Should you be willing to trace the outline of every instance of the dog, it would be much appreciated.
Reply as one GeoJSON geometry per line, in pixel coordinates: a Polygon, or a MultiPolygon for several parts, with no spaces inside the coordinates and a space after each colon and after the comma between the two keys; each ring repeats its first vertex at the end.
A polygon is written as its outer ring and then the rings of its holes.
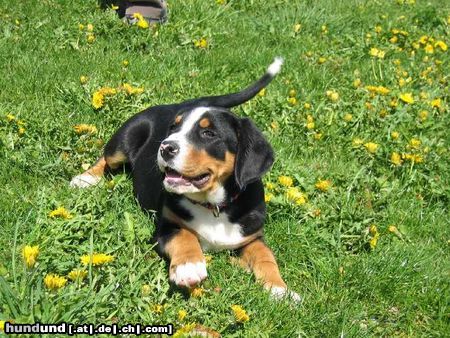
{"type": "Polygon", "coordinates": [[[266,210],[263,184],[261,178],[270,168],[274,161],[274,152],[262,133],[250,119],[237,117],[230,109],[249,100],[266,87],[279,72],[284,60],[276,57],[263,76],[247,88],[237,93],[199,98],[175,104],[160,105],[149,108],[133,116],[120,127],[105,146],[103,156],[89,169],[71,180],[70,186],[83,188],[97,184],[105,173],[121,169],[126,165],[131,169],[134,191],[137,200],[143,210],[156,210],[156,228],[154,236],[157,251],[169,261],[169,279],[179,287],[192,287],[208,277],[203,250],[236,250],[241,265],[253,271],[256,278],[276,299],[287,298],[299,303],[300,295],[288,289],[280,274],[274,255],[265,243],[263,237],[263,227],[266,210]]]}

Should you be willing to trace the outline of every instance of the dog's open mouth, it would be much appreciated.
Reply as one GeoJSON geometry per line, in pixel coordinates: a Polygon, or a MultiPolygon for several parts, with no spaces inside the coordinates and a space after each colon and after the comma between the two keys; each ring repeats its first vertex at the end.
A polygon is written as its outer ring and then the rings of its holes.
{"type": "Polygon", "coordinates": [[[165,168],[165,174],[164,181],[168,184],[172,186],[187,186],[192,185],[196,187],[196,188],[200,188],[206,184],[209,180],[211,175],[208,173],[202,174],[195,177],[189,177],[185,176],[174,170],[170,168],[165,168]]]}

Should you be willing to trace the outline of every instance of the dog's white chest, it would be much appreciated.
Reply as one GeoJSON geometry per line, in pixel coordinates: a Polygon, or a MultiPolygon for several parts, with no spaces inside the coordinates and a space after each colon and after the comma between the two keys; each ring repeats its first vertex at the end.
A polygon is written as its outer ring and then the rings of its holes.
{"type": "Polygon", "coordinates": [[[190,222],[185,222],[185,225],[194,231],[198,236],[203,250],[217,250],[237,248],[245,241],[245,236],[241,235],[241,225],[229,222],[228,217],[225,213],[221,213],[218,218],[213,215],[212,211],[202,206],[196,205],[188,201],[184,200],[180,204],[184,207],[192,214],[193,218],[190,222]]]}

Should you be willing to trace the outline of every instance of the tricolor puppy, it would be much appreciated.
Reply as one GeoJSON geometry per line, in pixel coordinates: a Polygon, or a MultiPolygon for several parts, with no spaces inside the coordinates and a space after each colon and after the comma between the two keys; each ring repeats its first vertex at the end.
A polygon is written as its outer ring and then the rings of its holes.
{"type": "Polygon", "coordinates": [[[242,92],[221,96],[205,97],[176,104],[154,106],[132,117],[115,133],[105,147],[104,154],[92,168],[72,179],[71,186],[86,187],[98,183],[105,171],[114,171],[126,164],[131,170],[136,198],[144,210],[157,210],[157,220],[155,238],[159,252],[170,261],[170,278],[176,285],[190,287],[208,277],[203,250],[237,249],[242,264],[253,271],[257,279],[277,298],[288,297],[297,302],[300,298],[296,293],[289,291],[279,272],[274,256],[263,240],[263,227],[266,211],[263,185],[260,177],[272,166],[274,158],[273,150],[257,127],[247,118],[239,118],[228,109],[248,101],[267,85],[280,70],[282,59],[277,58],[259,80],[242,92]]]}

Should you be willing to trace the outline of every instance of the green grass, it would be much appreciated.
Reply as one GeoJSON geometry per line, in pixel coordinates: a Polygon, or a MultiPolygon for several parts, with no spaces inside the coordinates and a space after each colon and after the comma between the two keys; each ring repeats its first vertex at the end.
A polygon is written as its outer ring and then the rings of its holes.
{"type": "Polygon", "coordinates": [[[175,324],[176,329],[192,321],[209,327],[228,337],[289,337],[293,336],[344,337],[442,337],[450,333],[449,250],[449,143],[449,53],[437,47],[428,55],[421,44],[417,50],[412,46],[424,35],[450,45],[450,6],[443,1],[418,1],[414,6],[397,1],[228,1],[224,6],[212,1],[170,1],[169,23],[147,31],[121,23],[113,11],[99,9],[96,1],[46,1],[1,1],[0,16],[0,234],[0,319],[24,323],[38,322],[175,324]],[[131,182],[123,175],[106,178],[99,186],[82,191],[68,188],[69,179],[82,171],[81,164],[92,164],[101,152],[102,145],[127,118],[148,106],[239,90],[257,78],[277,54],[285,57],[285,68],[263,95],[234,110],[238,115],[252,117],[269,138],[278,155],[274,167],[264,180],[273,184],[265,235],[288,285],[305,298],[299,308],[284,302],[274,303],[249,274],[231,264],[229,252],[213,253],[203,297],[195,298],[169,285],[165,263],[156,255],[148,241],[155,226],[134,201],[131,182]],[[93,252],[109,253],[116,259],[103,267],[91,267],[83,283],[70,282],[58,291],[49,291],[42,282],[48,272],[66,276],[73,268],[81,268],[80,256],[93,252]],[[108,97],[103,108],[95,111],[90,102],[93,92],[103,86],[117,87],[125,82],[146,88],[142,95],[108,97]],[[295,186],[307,196],[307,203],[297,205],[285,197],[286,188],[277,183],[280,175],[293,177],[295,186]],[[35,268],[26,269],[21,257],[22,248],[26,245],[39,245],[40,251],[35,268]],[[391,152],[419,154],[424,163],[413,163],[405,159],[398,168],[390,162],[391,152]],[[245,324],[235,323],[230,306],[239,303],[251,317],[245,324]],[[94,124],[99,131],[93,135],[76,135],[72,126],[82,123],[94,124]],[[69,220],[49,218],[48,213],[62,205],[74,216],[69,220]],[[380,145],[374,155],[351,142],[356,138],[380,145]],[[382,85],[390,89],[388,96],[369,95],[366,85],[382,85]],[[331,188],[324,193],[314,187],[319,179],[331,180],[331,188]],[[96,40],[90,45],[86,39],[86,25],[92,23],[96,40]],[[382,60],[369,55],[372,46],[387,52],[382,60]],[[397,98],[405,93],[413,93],[415,102],[408,105],[397,98]],[[391,43],[392,29],[405,30],[408,36],[397,34],[399,42],[391,43]],[[337,91],[340,99],[333,103],[325,94],[328,89],[337,91]],[[204,38],[209,42],[206,49],[195,47],[193,41],[204,38]],[[379,238],[373,249],[369,244],[375,235],[370,226],[376,225],[379,238]],[[408,144],[413,137],[422,141],[418,149],[412,149],[408,144]],[[289,91],[295,89],[297,105],[288,103],[289,91]],[[313,115],[314,129],[306,129],[307,115],[313,115]],[[181,308],[189,312],[182,323],[177,316],[181,308]],[[440,107],[430,107],[430,101],[440,97],[440,107]],[[18,120],[24,121],[25,132],[20,136],[18,120]],[[359,77],[363,85],[355,89],[353,82],[359,77]],[[388,230],[392,224],[399,230],[398,236],[388,230]],[[391,138],[392,130],[401,133],[396,141],[391,138]],[[85,85],[79,84],[81,75],[89,77],[85,85]],[[427,119],[422,121],[418,113],[428,111],[427,119]],[[345,122],[344,114],[352,114],[352,121],[345,122]],[[156,305],[164,305],[162,313],[154,310],[156,305]],[[295,34],[294,24],[301,23],[301,29],[295,34]],[[375,33],[376,24],[382,27],[381,33],[375,33]],[[7,114],[12,114],[16,120],[8,121],[7,114]],[[404,86],[399,85],[400,78],[407,80],[404,86]],[[397,97],[396,108],[389,105],[397,97]]]}

